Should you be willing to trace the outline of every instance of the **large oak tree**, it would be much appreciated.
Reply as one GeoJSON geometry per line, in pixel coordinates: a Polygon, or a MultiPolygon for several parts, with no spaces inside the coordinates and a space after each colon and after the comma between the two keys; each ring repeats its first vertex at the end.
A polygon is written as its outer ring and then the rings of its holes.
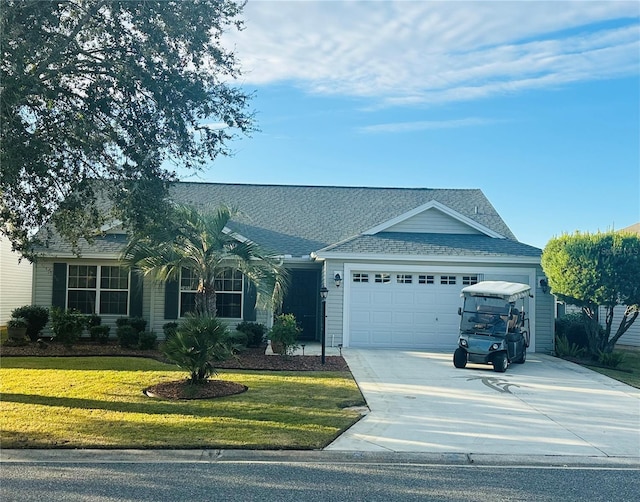
{"type": "Polygon", "coordinates": [[[119,219],[135,231],[164,209],[168,186],[175,178],[177,165],[190,171],[202,169],[208,161],[229,152],[229,141],[238,134],[251,132],[253,115],[248,109],[248,95],[230,84],[239,76],[239,66],[232,52],[224,48],[220,38],[228,30],[241,28],[242,4],[228,0],[151,1],[72,0],[68,1],[32,1],[2,0],[0,11],[1,60],[0,67],[0,233],[9,237],[16,249],[28,253],[30,233],[51,219],[60,233],[73,242],[80,237],[90,238],[104,218],[119,219]],[[107,215],[100,202],[111,198],[112,214],[107,215]]]}
{"type": "Polygon", "coordinates": [[[570,235],[564,235],[550,240],[543,251],[542,265],[552,291],[556,296],[567,303],[581,307],[587,321],[586,325],[590,352],[596,356],[599,352],[611,352],[620,338],[629,328],[638,317],[640,309],[640,236],[634,234],[610,231],[605,233],[577,233],[570,235]],[[625,306],[622,318],[612,337],[614,308],[619,305],[625,306]],[[599,330],[598,307],[603,307],[605,311],[605,331],[599,330]]]}

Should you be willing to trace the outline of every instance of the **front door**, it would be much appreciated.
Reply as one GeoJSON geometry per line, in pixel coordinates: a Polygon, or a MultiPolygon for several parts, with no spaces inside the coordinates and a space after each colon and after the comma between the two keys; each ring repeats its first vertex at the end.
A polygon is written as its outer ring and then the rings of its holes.
{"type": "Polygon", "coordinates": [[[302,331],[299,337],[300,340],[319,340],[318,319],[320,279],[320,270],[290,270],[290,285],[283,302],[282,313],[290,313],[294,315],[302,331]]]}

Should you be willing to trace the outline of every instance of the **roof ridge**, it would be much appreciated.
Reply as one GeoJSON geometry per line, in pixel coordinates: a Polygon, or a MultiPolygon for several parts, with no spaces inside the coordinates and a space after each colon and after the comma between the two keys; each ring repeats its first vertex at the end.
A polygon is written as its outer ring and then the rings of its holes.
{"type": "Polygon", "coordinates": [[[389,186],[343,185],[323,185],[301,184],[271,183],[245,183],[235,182],[231,183],[225,182],[195,181],[179,181],[172,183],[175,185],[196,185],[200,186],[205,185],[230,186],[251,187],[312,188],[320,188],[343,189],[347,190],[352,189],[377,190],[419,191],[483,191],[479,188],[453,188],[415,187],[389,186]]]}

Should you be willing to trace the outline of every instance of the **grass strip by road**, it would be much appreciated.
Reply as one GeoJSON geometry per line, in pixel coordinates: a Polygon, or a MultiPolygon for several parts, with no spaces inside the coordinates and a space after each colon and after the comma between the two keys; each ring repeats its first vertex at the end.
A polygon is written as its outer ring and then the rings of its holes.
{"type": "Polygon", "coordinates": [[[0,439],[2,448],[230,448],[265,449],[315,449],[324,447],[361,417],[358,412],[345,408],[365,403],[349,372],[307,372],[221,371],[217,378],[237,382],[248,386],[248,392],[228,397],[206,400],[173,401],[150,398],[143,394],[143,389],[160,382],[184,379],[186,375],[172,366],[149,359],[124,357],[13,357],[2,359],[0,371],[0,439]]]}

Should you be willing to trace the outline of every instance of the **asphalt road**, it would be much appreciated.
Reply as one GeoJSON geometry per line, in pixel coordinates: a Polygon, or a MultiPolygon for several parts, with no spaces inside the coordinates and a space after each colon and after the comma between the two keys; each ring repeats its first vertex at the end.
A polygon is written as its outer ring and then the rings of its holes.
{"type": "Polygon", "coordinates": [[[0,499],[4,502],[56,501],[180,501],[184,500],[309,502],[358,501],[534,501],[637,501],[640,490],[640,472],[636,466],[614,466],[518,465],[433,464],[407,459],[401,462],[379,458],[361,461],[353,457],[341,461],[336,459],[326,462],[300,458],[293,461],[267,460],[244,460],[201,462],[153,462],[90,461],[64,462],[3,461],[1,465],[0,499]]]}

